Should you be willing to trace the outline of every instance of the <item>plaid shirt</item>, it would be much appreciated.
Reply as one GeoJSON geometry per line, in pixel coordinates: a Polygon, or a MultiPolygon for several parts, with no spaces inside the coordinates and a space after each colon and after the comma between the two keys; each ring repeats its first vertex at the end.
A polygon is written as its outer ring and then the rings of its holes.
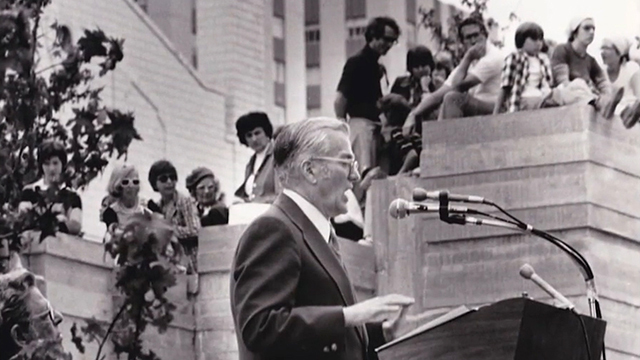
{"type": "Polygon", "coordinates": [[[160,206],[166,220],[170,221],[174,226],[175,234],[178,239],[184,239],[190,237],[197,237],[201,226],[197,208],[194,200],[190,197],[185,196],[176,191],[173,199],[170,203],[165,203],[161,201],[160,206]]]}
{"type": "MultiPolygon", "coordinates": [[[[507,112],[515,112],[520,110],[520,104],[523,91],[527,85],[529,74],[529,58],[523,50],[518,50],[506,56],[501,78],[501,87],[510,89],[509,95],[506,100],[506,104],[507,112]]],[[[550,62],[548,57],[544,54],[539,54],[536,56],[540,61],[542,74],[540,83],[538,85],[538,89],[550,88],[552,83],[552,75],[550,62]]]]}

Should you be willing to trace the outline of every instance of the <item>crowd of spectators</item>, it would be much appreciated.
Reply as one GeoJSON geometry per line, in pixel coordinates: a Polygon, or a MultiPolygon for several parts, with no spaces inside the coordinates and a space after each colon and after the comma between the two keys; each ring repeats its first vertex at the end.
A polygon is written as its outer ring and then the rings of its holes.
{"type": "MultiPolygon", "coordinates": [[[[619,115],[625,127],[632,128],[640,117],[640,66],[628,57],[632,42],[624,38],[605,38],[601,47],[602,66],[586,51],[594,40],[595,24],[592,18],[578,18],[571,21],[567,34],[568,42],[556,45],[547,41],[541,26],[531,22],[521,24],[515,34],[515,50],[508,55],[490,42],[484,21],[476,17],[465,18],[458,26],[459,45],[464,49],[464,55],[455,63],[450,55],[432,52],[429,48],[419,45],[408,50],[406,57],[407,74],[396,78],[387,95],[381,81],[386,79],[386,70],[379,61],[397,42],[401,34],[399,26],[390,17],[378,17],[370,21],[364,34],[366,43],[362,50],[347,60],[337,87],[337,95],[334,106],[336,117],[349,123],[352,148],[357,161],[353,165],[359,179],[345,195],[349,198],[348,212],[333,219],[332,224],[339,236],[357,241],[367,237],[366,194],[372,179],[393,175],[417,173],[419,166],[423,122],[492,114],[509,113],[582,103],[591,105],[607,120],[619,115]]],[[[112,170],[100,214],[108,233],[124,227],[134,214],[147,214],[162,217],[174,227],[175,244],[185,256],[185,270],[193,279],[189,293],[197,294],[198,252],[198,236],[201,227],[227,224],[230,216],[229,204],[213,171],[206,167],[196,167],[186,178],[186,194],[176,188],[179,175],[171,162],[165,159],[154,162],[148,173],[149,186],[159,195],[159,202],[139,197],[141,182],[136,166],[128,164],[117,166],[112,170]]],[[[256,111],[242,115],[235,123],[239,142],[254,151],[246,165],[243,180],[235,192],[233,203],[271,203],[282,190],[274,169],[273,143],[277,133],[266,113],[256,111]]],[[[38,152],[38,164],[43,178],[24,188],[20,211],[33,208],[42,192],[55,193],[56,201],[52,208],[60,231],[76,235],[81,234],[82,203],[78,194],[64,185],[63,176],[67,159],[64,145],[52,140],[43,143],[38,152]]]]}

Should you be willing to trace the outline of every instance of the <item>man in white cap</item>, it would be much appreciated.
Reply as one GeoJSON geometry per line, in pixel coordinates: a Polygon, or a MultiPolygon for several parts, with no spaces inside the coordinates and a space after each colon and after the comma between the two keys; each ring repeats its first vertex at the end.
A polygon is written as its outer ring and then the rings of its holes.
{"type": "Polygon", "coordinates": [[[554,51],[551,61],[553,77],[557,86],[552,95],[552,100],[558,105],[566,105],[583,102],[591,104],[607,119],[613,117],[615,109],[623,96],[624,90],[620,89],[613,90],[610,82],[605,73],[593,57],[587,53],[587,48],[593,41],[595,33],[595,23],[591,17],[573,18],[568,29],[568,42],[557,46],[554,51]]]}

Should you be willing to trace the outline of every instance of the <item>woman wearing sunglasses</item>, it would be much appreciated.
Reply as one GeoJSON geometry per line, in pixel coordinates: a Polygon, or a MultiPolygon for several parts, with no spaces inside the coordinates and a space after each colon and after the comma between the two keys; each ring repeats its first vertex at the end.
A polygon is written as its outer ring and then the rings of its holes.
{"type": "Polygon", "coordinates": [[[102,201],[101,219],[107,226],[110,231],[117,225],[124,226],[133,214],[150,212],[143,200],[139,198],[140,184],[139,173],[133,165],[125,164],[114,168],[112,172],[107,186],[108,196],[102,201]]]}
{"type": "Polygon", "coordinates": [[[198,268],[197,264],[198,244],[198,239],[199,231],[201,226],[197,208],[194,200],[188,196],[184,195],[177,191],[176,186],[178,178],[175,166],[170,162],[166,160],[160,160],[153,163],[149,171],[148,179],[154,191],[158,192],[161,197],[159,204],[149,201],[149,207],[152,211],[162,213],[165,219],[173,225],[174,233],[184,252],[188,259],[187,269],[188,281],[187,295],[195,295],[198,291],[198,268]]]}

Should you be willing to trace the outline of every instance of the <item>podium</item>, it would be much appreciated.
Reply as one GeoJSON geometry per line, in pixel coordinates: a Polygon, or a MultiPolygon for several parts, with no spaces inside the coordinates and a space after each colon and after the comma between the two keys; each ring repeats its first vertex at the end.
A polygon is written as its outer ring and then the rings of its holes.
{"type": "Polygon", "coordinates": [[[587,340],[589,345],[591,360],[598,360],[602,351],[606,322],[583,315],[577,315],[566,309],[561,309],[525,298],[514,298],[501,301],[488,306],[473,310],[459,308],[448,314],[427,324],[404,336],[377,349],[380,360],[412,360],[416,359],[445,360],[467,359],[480,360],[579,360],[587,359],[587,340]]]}

